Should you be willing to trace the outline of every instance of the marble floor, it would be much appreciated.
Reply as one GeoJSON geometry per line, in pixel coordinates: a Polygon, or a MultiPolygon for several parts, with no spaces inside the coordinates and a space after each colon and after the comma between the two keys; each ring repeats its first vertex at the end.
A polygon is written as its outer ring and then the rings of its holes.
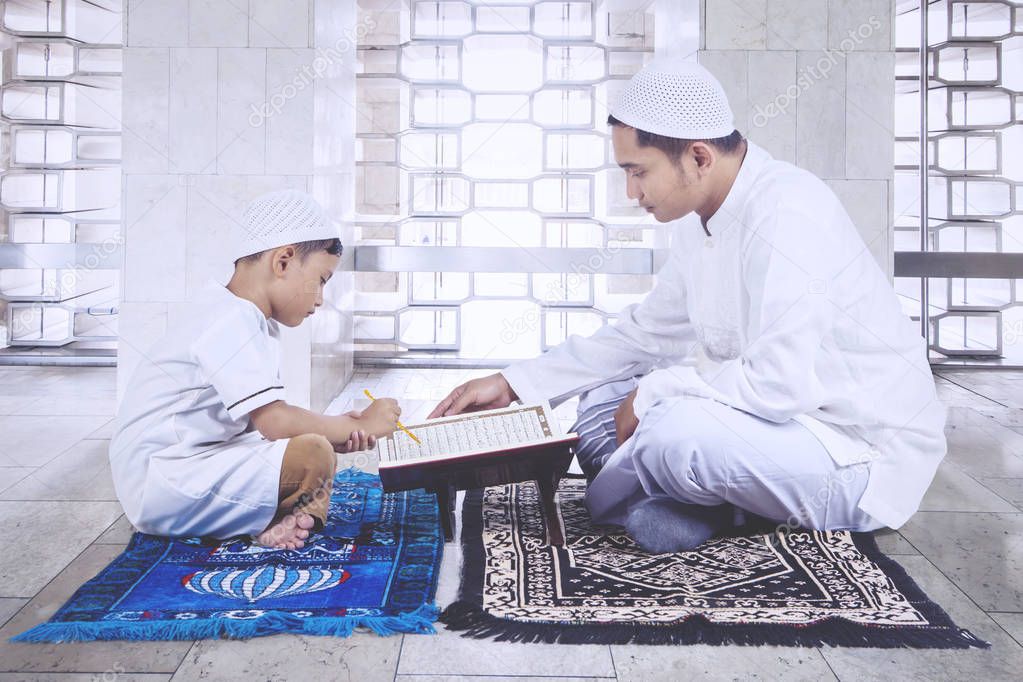
{"type": "MultiPolygon", "coordinates": [[[[114,494],[106,458],[115,406],[115,372],[111,368],[0,368],[0,558],[0,680],[323,680],[434,682],[445,680],[561,680],[804,679],[1018,679],[1023,666],[1023,372],[943,371],[935,378],[939,394],[949,407],[949,453],[918,514],[898,532],[879,533],[880,544],[959,624],[992,643],[992,649],[963,651],[693,646],[684,647],[525,645],[464,639],[441,629],[436,636],[379,637],[368,633],[342,639],[283,635],[246,641],[80,643],[57,645],[14,645],[7,638],[48,618],[82,584],[119,553],[132,533],[114,494]],[[47,544],[27,565],[23,548],[47,544]]],[[[422,416],[451,387],[480,371],[390,369],[358,372],[332,409],[359,407],[362,390],[404,398],[406,423],[422,416]]],[[[455,596],[459,556],[454,545],[448,545],[437,599],[441,606],[455,596]]],[[[564,406],[561,417],[570,419],[571,406],[564,406]]]]}

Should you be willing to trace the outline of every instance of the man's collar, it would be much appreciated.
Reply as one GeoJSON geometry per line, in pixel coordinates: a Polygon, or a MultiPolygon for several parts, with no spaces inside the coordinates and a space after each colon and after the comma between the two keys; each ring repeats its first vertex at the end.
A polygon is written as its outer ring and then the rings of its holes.
{"type": "Polygon", "coordinates": [[[748,197],[754,182],[764,164],[772,158],[766,150],[747,140],[747,151],[734,181],[722,204],[706,223],[707,228],[712,236],[716,233],[716,229],[725,229],[741,214],[743,205],[748,197]]]}

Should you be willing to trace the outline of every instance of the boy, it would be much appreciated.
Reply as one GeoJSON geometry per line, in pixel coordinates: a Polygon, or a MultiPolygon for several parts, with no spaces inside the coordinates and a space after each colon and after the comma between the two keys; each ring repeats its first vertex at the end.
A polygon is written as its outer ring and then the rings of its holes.
{"type": "Polygon", "coordinates": [[[119,410],[117,431],[111,443],[110,458],[116,490],[129,520],[141,531],[158,535],[228,537],[251,533],[262,546],[294,550],[325,523],[337,452],[372,447],[375,438],[393,432],[400,410],[393,399],[376,400],[367,410],[340,415],[319,415],[286,403],[279,375],[278,323],[295,328],[321,304],[323,288],[339,264],[342,246],[327,215],[307,194],[285,190],[258,197],[247,209],[233,249],[235,272],[226,287],[212,281],[189,312],[192,317],[169,332],[149,353],[131,378],[119,410]]]}

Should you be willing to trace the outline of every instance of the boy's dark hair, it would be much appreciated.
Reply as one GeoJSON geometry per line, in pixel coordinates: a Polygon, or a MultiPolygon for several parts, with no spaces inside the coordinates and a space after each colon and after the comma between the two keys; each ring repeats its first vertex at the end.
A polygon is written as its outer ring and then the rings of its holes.
{"type": "MultiPolygon", "coordinates": [[[[702,142],[715,148],[723,154],[732,154],[739,149],[744,139],[742,135],[738,130],[734,130],[728,136],[717,138],[695,140],[675,138],[652,133],[635,128],[637,135],[637,141],[640,147],[652,146],[664,152],[672,161],[677,163],[680,158],[694,142],[702,142]]],[[[609,114],[607,124],[612,126],[631,127],[609,114]]]]}
{"type": "MultiPolygon", "coordinates": [[[[295,243],[295,249],[300,261],[304,262],[309,255],[325,250],[328,254],[341,257],[343,250],[343,246],[339,238],[331,238],[330,239],[306,241],[295,243]]],[[[245,262],[253,262],[259,259],[265,251],[242,257],[235,262],[235,265],[245,262]]]]}

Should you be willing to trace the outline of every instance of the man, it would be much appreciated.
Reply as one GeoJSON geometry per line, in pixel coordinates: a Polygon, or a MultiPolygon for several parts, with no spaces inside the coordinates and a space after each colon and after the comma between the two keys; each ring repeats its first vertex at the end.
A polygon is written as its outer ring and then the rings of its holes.
{"type": "Polygon", "coordinates": [[[610,118],[616,162],[627,172],[627,192],[659,221],[675,223],[670,254],[650,295],[588,338],[572,337],[540,357],[516,363],[500,373],[458,386],[434,411],[432,416],[505,406],[513,400],[558,402],[579,393],[579,462],[592,479],[586,501],[595,522],[622,524],[642,548],[655,553],[689,550],[732,524],[736,508],[776,521],[818,529],[870,530],[900,526],[915,512],[946,450],[943,406],[937,401],[924,343],[833,191],[814,175],[774,158],[735,131],[732,113],[720,84],[704,68],[688,62],[654,61],[631,79],[610,118]],[[701,221],[680,219],[692,213],[701,221]]]}

